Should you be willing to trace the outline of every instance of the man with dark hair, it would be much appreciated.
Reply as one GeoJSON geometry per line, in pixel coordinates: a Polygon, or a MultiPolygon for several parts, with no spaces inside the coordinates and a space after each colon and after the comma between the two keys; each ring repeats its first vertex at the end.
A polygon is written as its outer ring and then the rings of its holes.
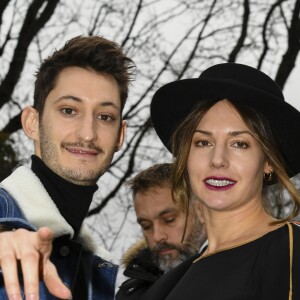
{"type": "Polygon", "coordinates": [[[133,64],[117,44],[101,37],[83,37],[79,36],[72,39],[43,62],[36,75],[33,107],[26,107],[22,114],[22,124],[25,134],[34,141],[35,154],[33,155],[31,168],[21,166],[2,182],[0,188],[0,299],[21,299],[23,294],[28,299],[54,299],[50,293],[59,298],[71,298],[71,292],[74,299],[113,299],[117,267],[111,262],[108,252],[96,245],[83,222],[97,187],[96,182],[108,168],[115,152],[119,150],[122,145],[127,124],[122,119],[122,112],[128,93],[128,86],[131,79],[133,64]],[[36,251],[32,251],[30,242],[37,245],[36,251]],[[39,271],[41,276],[39,286],[37,280],[39,271]],[[17,259],[20,261],[21,271],[18,267],[17,259]],[[61,282],[57,276],[56,269],[61,279],[61,282]],[[51,251],[51,247],[52,237],[54,237],[51,251]]]}
{"type": "Polygon", "coordinates": [[[123,264],[125,267],[124,275],[130,278],[121,285],[116,297],[117,300],[132,299],[143,299],[143,293],[161,276],[166,272],[179,265],[180,263],[198,253],[202,245],[206,239],[206,234],[204,228],[200,222],[193,205],[195,204],[191,200],[188,208],[184,209],[180,208],[174,203],[171,190],[172,172],[172,164],[165,163],[155,165],[139,173],[127,183],[132,190],[137,221],[141,227],[145,240],[138,243],[131,247],[123,257],[123,264]]]}

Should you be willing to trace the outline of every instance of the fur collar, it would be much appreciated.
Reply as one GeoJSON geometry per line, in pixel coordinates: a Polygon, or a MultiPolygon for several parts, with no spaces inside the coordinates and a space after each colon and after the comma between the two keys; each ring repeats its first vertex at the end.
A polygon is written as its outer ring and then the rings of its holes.
{"type": "Polygon", "coordinates": [[[121,260],[121,264],[126,268],[131,261],[136,257],[137,257],[140,252],[146,248],[147,248],[147,244],[145,240],[143,240],[145,239],[141,240],[132,245],[124,254],[121,260]]]}
{"type": "MultiPolygon", "coordinates": [[[[34,225],[37,229],[43,226],[49,227],[53,232],[55,237],[66,235],[74,236],[74,230],[66,221],[62,216],[37,176],[33,173],[31,169],[24,166],[21,166],[15,170],[12,174],[0,183],[0,187],[4,188],[9,194],[13,196],[16,201],[23,212],[27,220],[34,225]]],[[[112,257],[110,253],[95,243],[90,233],[87,225],[83,223],[78,239],[86,250],[92,251],[95,254],[106,260],[112,261],[112,257]]]]}

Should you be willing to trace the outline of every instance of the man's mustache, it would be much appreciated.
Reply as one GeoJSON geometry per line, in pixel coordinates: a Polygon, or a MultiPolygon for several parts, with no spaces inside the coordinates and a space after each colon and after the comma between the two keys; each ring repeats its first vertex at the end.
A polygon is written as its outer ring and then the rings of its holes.
{"type": "Polygon", "coordinates": [[[102,148],[97,146],[93,143],[74,142],[73,142],[65,142],[60,145],[64,148],[71,147],[75,147],[84,148],[96,151],[100,154],[104,152],[102,148]]]}
{"type": "Polygon", "coordinates": [[[162,243],[160,243],[155,246],[152,251],[158,253],[162,251],[163,250],[177,250],[178,252],[182,252],[182,249],[178,246],[164,242],[162,243]]]}

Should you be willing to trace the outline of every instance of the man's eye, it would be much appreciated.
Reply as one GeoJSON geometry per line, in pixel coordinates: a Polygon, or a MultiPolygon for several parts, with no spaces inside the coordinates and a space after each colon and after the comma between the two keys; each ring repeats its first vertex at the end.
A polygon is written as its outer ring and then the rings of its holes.
{"type": "Polygon", "coordinates": [[[164,221],[167,223],[173,223],[175,220],[175,218],[169,218],[164,221]]]}
{"type": "Polygon", "coordinates": [[[141,225],[143,231],[145,231],[149,230],[151,226],[149,225],[141,225]]]}
{"type": "Polygon", "coordinates": [[[75,113],[74,109],[70,108],[65,108],[61,109],[62,112],[67,115],[71,115],[75,113]]]}

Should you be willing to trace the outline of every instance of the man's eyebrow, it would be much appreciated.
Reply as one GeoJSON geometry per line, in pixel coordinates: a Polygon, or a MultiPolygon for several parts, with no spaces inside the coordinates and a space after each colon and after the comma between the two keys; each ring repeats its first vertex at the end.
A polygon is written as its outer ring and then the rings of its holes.
{"type": "Polygon", "coordinates": [[[178,210],[174,208],[168,208],[164,210],[159,213],[159,217],[160,217],[166,214],[171,213],[177,213],[178,210]]]}
{"type": "Polygon", "coordinates": [[[76,96],[70,95],[64,95],[60,97],[56,100],[58,102],[64,100],[73,100],[77,102],[81,102],[84,101],[80,98],[76,96]]]}
{"type": "Polygon", "coordinates": [[[144,221],[149,221],[147,219],[143,218],[137,218],[137,223],[140,224],[144,221]]]}
{"type": "MultiPolygon", "coordinates": [[[[232,131],[228,132],[228,135],[233,136],[237,136],[243,134],[248,134],[252,136],[254,135],[249,131],[247,130],[241,130],[239,131],[232,131]]],[[[197,132],[201,133],[205,135],[212,136],[212,132],[199,129],[196,129],[195,132],[197,132]]]]}
{"type": "MultiPolygon", "coordinates": [[[[60,97],[56,100],[58,102],[64,100],[71,100],[82,103],[84,100],[82,98],[72,95],[64,95],[60,97]]],[[[110,106],[116,109],[120,110],[120,107],[113,102],[111,101],[104,101],[99,103],[99,105],[102,107],[108,107],[110,106]]]]}

